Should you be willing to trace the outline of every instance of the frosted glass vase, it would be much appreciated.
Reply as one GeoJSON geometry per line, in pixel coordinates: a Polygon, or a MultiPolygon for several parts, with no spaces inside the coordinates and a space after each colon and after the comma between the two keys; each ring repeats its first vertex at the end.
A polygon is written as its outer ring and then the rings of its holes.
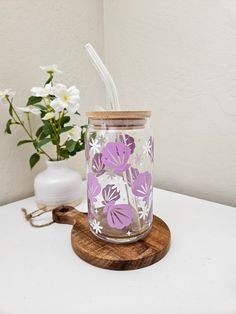
{"type": "Polygon", "coordinates": [[[52,208],[61,205],[67,205],[76,206],[81,202],[82,198],[82,181],[80,173],[70,168],[66,159],[61,161],[46,161],[47,166],[46,170],[40,173],[35,177],[34,186],[35,195],[37,206],[40,208],[44,207],[48,208],[52,208]]]}

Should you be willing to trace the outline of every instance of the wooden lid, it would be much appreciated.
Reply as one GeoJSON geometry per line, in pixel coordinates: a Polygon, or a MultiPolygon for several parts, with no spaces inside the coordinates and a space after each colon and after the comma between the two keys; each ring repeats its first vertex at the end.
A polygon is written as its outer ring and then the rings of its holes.
{"type": "Polygon", "coordinates": [[[151,111],[95,111],[93,112],[87,112],[86,114],[88,118],[97,119],[141,119],[146,118],[151,116],[151,111]]]}

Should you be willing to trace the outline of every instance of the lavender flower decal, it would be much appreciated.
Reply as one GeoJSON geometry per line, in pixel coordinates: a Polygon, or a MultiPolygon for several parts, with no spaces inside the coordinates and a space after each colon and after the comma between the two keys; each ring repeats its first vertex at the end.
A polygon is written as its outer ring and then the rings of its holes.
{"type": "Polygon", "coordinates": [[[115,203],[120,197],[120,193],[117,189],[117,187],[113,184],[108,184],[102,191],[102,193],[104,200],[102,203],[106,206],[105,207],[115,203]]]}
{"type": "Polygon", "coordinates": [[[88,173],[87,180],[87,184],[88,198],[91,203],[92,204],[97,201],[96,197],[97,197],[101,190],[101,186],[100,185],[97,178],[91,173],[88,173]]]}
{"type": "Polygon", "coordinates": [[[132,191],[134,195],[140,197],[148,204],[150,195],[152,191],[152,178],[151,174],[147,171],[146,172],[140,173],[136,178],[133,183],[132,187],[132,191]]]}
{"type": "Polygon", "coordinates": [[[130,164],[128,164],[129,157],[131,153],[130,148],[123,143],[121,142],[110,142],[103,148],[102,153],[102,161],[105,165],[106,167],[110,168],[117,174],[119,174],[125,171],[129,168],[130,164]]]}
{"type": "Polygon", "coordinates": [[[96,153],[93,158],[92,163],[92,170],[98,178],[98,176],[100,176],[105,173],[105,166],[102,161],[102,154],[100,153],[96,153]]]}
{"type": "Polygon", "coordinates": [[[120,135],[119,140],[120,138],[120,141],[124,143],[126,146],[130,148],[130,153],[132,154],[134,151],[135,147],[135,143],[134,138],[127,134],[123,135],[120,135]]]}
{"type": "Polygon", "coordinates": [[[119,193],[116,186],[112,184],[111,185],[107,185],[102,191],[102,193],[104,200],[102,203],[105,205],[104,210],[103,208],[104,213],[107,213],[107,221],[110,227],[118,229],[122,229],[130,224],[132,220],[132,207],[128,204],[115,204],[116,201],[120,199],[120,191],[119,193]]]}
{"type": "Polygon", "coordinates": [[[132,220],[132,208],[130,205],[126,204],[119,204],[117,205],[111,205],[107,211],[107,221],[110,226],[114,228],[121,229],[122,229],[130,224],[132,220]]]}

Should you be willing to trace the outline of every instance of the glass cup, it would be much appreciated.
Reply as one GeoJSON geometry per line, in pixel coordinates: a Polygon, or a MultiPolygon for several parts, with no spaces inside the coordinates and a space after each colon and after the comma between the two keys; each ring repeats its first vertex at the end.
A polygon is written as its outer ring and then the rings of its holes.
{"type": "Polygon", "coordinates": [[[87,163],[87,183],[88,215],[89,223],[91,232],[97,237],[108,242],[119,243],[128,243],[136,241],[147,235],[151,228],[153,216],[153,171],[154,149],[154,140],[152,131],[150,127],[150,121],[151,112],[147,111],[104,111],[99,112],[91,112],[87,113],[88,119],[88,127],[86,138],[85,152],[87,163]]]}

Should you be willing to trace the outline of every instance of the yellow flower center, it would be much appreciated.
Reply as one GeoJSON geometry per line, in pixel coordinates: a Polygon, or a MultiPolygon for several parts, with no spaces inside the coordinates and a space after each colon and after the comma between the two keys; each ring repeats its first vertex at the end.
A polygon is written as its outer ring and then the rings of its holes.
{"type": "Polygon", "coordinates": [[[65,95],[63,97],[64,101],[68,102],[67,101],[69,100],[69,96],[65,95]]]}

